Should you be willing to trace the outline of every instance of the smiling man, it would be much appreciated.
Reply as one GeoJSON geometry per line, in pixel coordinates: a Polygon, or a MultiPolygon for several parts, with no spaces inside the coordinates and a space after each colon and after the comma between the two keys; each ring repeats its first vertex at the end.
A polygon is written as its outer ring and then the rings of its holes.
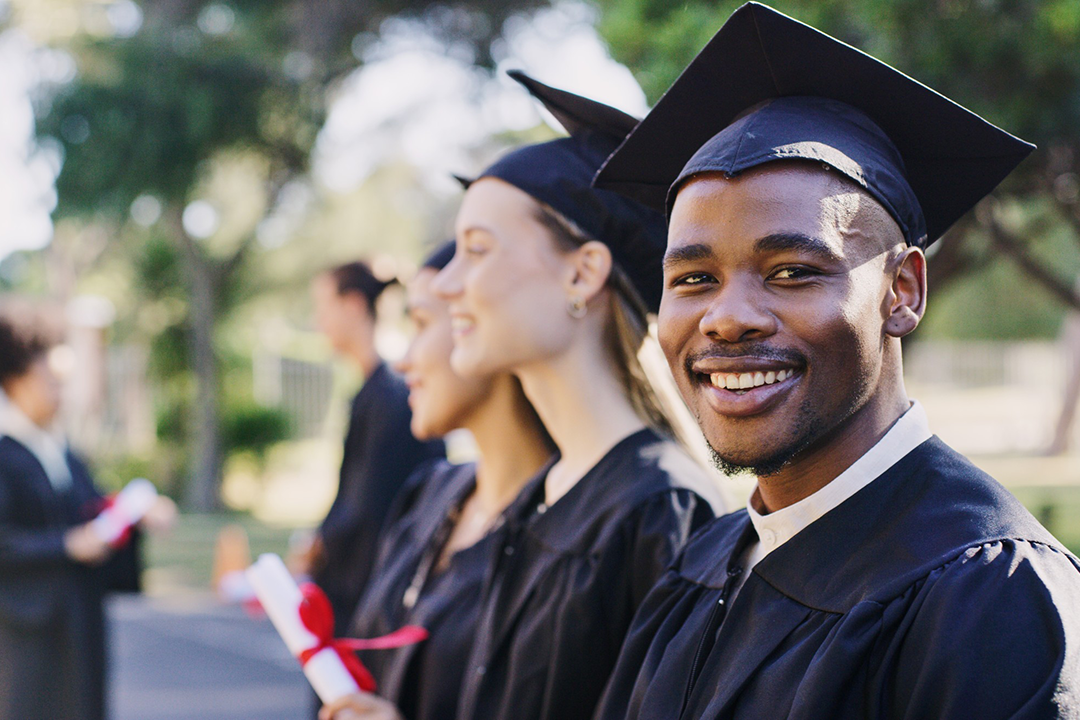
{"type": "Polygon", "coordinates": [[[739,9],[601,171],[596,183],[669,209],[669,232],[659,324],[662,347],[721,469],[756,473],[759,479],[747,509],[720,519],[697,535],[640,608],[598,715],[602,720],[681,718],[1080,718],[1080,564],[1005,489],[931,434],[923,409],[907,396],[902,377],[901,339],[917,328],[926,305],[926,247],[1000,182],[1032,147],[873,58],[759,4],[739,9]]]}

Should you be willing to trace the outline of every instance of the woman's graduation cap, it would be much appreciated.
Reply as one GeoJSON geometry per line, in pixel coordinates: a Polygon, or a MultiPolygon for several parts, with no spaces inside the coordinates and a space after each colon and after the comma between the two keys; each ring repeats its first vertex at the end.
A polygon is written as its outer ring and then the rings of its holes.
{"type": "Polygon", "coordinates": [[[454,257],[456,249],[455,241],[452,237],[439,243],[432,249],[431,249],[420,265],[420,269],[425,269],[441,270],[447,266],[454,257]]]}
{"type": "MultiPolygon", "coordinates": [[[[637,119],[607,105],[545,85],[519,71],[510,71],[510,75],[546,106],[569,133],[569,137],[519,148],[507,154],[475,178],[495,177],[511,184],[554,209],[577,225],[584,233],[608,246],[616,263],[627,275],[651,312],[658,310],[662,286],[661,262],[666,243],[666,224],[661,213],[615,192],[593,188],[592,179],[602,164],[638,123],[637,119]]],[[[459,179],[466,186],[473,181],[459,179]]]]}
{"type": "Polygon", "coordinates": [[[600,170],[594,183],[669,212],[682,181],[705,171],[732,174],[775,160],[803,159],[827,164],[865,189],[891,213],[910,244],[925,248],[1003,180],[1034,148],[945,97],[865,53],[761,4],[750,2],[737,10],[600,170]]]}

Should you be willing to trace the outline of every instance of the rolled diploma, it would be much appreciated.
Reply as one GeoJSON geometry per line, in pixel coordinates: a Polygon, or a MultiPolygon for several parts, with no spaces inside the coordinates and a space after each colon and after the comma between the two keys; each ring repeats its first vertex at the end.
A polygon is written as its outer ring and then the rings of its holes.
{"type": "MultiPolygon", "coordinates": [[[[280,557],[274,554],[263,554],[246,572],[256,596],[292,655],[298,656],[303,652],[318,645],[319,640],[303,624],[299,615],[299,607],[302,600],[302,594],[280,557]]],[[[360,692],[359,687],[333,648],[324,648],[303,665],[303,672],[316,692],[324,703],[330,703],[348,694],[360,692]]]]}
{"type": "Polygon", "coordinates": [[[92,522],[94,530],[103,541],[110,543],[117,541],[129,527],[139,522],[156,501],[158,496],[156,489],[149,480],[138,478],[128,483],[116,496],[112,505],[101,512],[92,522]]]}

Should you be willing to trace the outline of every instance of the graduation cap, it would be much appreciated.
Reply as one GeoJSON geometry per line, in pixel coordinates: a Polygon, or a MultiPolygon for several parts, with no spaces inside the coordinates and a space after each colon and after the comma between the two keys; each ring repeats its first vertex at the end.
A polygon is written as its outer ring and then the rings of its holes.
{"type": "Polygon", "coordinates": [[[425,269],[441,270],[447,266],[453,258],[456,250],[455,239],[447,239],[437,244],[422,261],[420,268],[425,269]]]}
{"type": "Polygon", "coordinates": [[[520,83],[549,110],[571,136],[517,149],[502,157],[473,180],[458,178],[465,186],[483,177],[494,177],[509,183],[562,214],[590,237],[608,246],[616,263],[627,275],[650,311],[658,310],[662,288],[661,262],[666,243],[666,224],[663,214],[615,192],[592,187],[592,180],[598,169],[638,123],[637,119],[610,106],[543,84],[519,71],[510,71],[510,76],[520,83]]]}
{"type": "Polygon", "coordinates": [[[689,177],[706,172],[733,174],[774,160],[800,159],[827,164],[869,192],[896,220],[909,244],[924,247],[937,239],[966,212],[999,184],[1034,148],[931,89],[861,51],[766,6],[751,1],[736,11],[597,174],[595,184],[669,212],[679,188],[689,177]]]}

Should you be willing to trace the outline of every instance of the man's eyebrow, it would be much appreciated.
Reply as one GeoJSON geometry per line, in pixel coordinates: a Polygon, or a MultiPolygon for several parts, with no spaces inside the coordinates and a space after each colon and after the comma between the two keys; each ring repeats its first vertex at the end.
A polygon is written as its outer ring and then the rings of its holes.
{"type": "Polygon", "coordinates": [[[761,238],[754,243],[754,252],[760,254],[792,251],[810,254],[826,261],[839,262],[844,259],[824,241],[819,238],[797,232],[785,232],[772,234],[761,238]]]}
{"type": "Polygon", "coordinates": [[[666,251],[663,260],[663,265],[664,269],[669,269],[680,264],[694,262],[712,258],[714,255],[713,249],[709,245],[702,243],[697,243],[671,248],[666,251]]]}

